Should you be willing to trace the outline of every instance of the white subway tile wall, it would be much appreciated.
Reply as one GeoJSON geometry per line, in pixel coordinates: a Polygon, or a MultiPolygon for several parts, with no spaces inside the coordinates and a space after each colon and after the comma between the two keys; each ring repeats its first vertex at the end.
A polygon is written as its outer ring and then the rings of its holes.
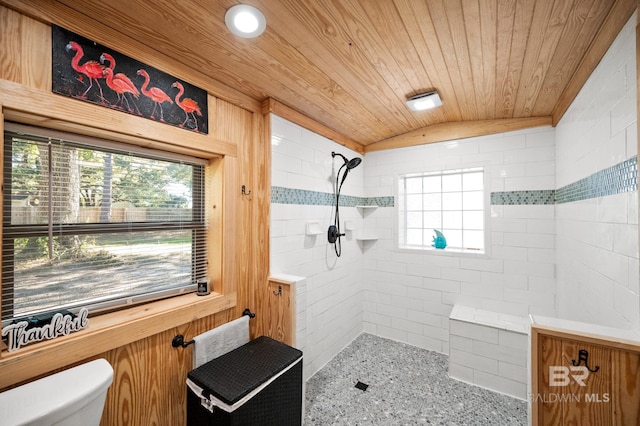
{"type": "MultiPolygon", "coordinates": [[[[560,204],[556,204],[556,267],[558,294],[558,313],[561,317],[609,326],[640,329],[640,298],[638,288],[638,202],[637,189],[628,192],[560,204]]],[[[560,188],[608,169],[637,156],[635,13],[615,41],[556,128],[556,187],[560,188]]],[[[637,178],[637,169],[629,173],[631,179],[637,178]]]]}
{"type": "MultiPolygon", "coordinates": [[[[329,205],[289,204],[271,202],[271,275],[288,274],[304,277],[303,287],[296,290],[297,322],[296,345],[305,355],[304,372],[305,381],[363,331],[363,285],[362,274],[363,250],[354,237],[355,231],[347,231],[347,236],[342,238],[342,256],[338,259],[331,245],[327,241],[326,232],[333,219],[333,207],[329,205]],[[319,235],[306,235],[307,222],[318,222],[322,231],[319,235]]],[[[338,152],[350,159],[361,155],[286,120],[272,114],[272,186],[295,190],[310,191],[333,199],[335,174],[344,161],[339,157],[331,158],[332,151],[338,152]]],[[[341,192],[342,196],[364,197],[363,175],[364,163],[350,171],[341,192]]],[[[340,207],[341,226],[344,230],[344,221],[353,221],[356,228],[361,229],[363,218],[355,207],[340,207]]]]}
{"type": "Polygon", "coordinates": [[[530,325],[529,318],[456,305],[449,316],[450,336],[449,373],[450,377],[480,386],[521,399],[526,399],[528,386],[527,354],[528,350],[528,334],[530,325]]]}
{"type": "MultiPolygon", "coordinates": [[[[394,239],[396,234],[395,207],[378,208],[367,220],[374,225],[381,237],[364,255],[365,329],[375,334],[400,340],[443,353],[449,353],[449,314],[454,303],[516,315],[540,314],[555,315],[555,229],[553,195],[544,204],[506,205],[490,205],[489,220],[490,243],[487,255],[468,255],[398,250],[394,239]],[[388,297],[389,294],[403,296],[412,300],[411,307],[401,298],[388,297]],[[545,283],[544,292],[539,292],[541,279],[545,283]]],[[[555,150],[555,132],[553,128],[544,127],[497,135],[371,153],[366,155],[365,179],[364,183],[367,196],[395,194],[396,175],[401,173],[438,170],[455,167],[485,167],[491,176],[486,188],[487,192],[518,191],[514,198],[531,201],[522,191],[552,193],[555,187],[553,162],[555,150]]]]}

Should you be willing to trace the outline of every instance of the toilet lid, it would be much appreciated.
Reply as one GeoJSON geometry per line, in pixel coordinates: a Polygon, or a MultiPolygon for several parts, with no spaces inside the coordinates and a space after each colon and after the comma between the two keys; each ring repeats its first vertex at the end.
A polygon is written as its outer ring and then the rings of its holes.
{"type": "Polygon", "coordinates": [[[113,379],[113,370],[110,364],[104,359],[98,359],[25,384],[16,388],[0,393],[0,409],[3,424],[14,425],[25,425],[52,424],[81,409],[106,392],[113,379]]]}

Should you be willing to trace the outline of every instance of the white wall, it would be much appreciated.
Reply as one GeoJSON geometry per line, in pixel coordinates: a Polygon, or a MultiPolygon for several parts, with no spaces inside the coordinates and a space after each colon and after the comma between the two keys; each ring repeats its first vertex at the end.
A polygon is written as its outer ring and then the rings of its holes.
{"type": "MultiPolygon", "coordinates": [[[[561,317],[623,328],[640,328],[640,306],[638,269],[638,190],[556,205],[557,227],[557,256],[558,308],[561,317]]],[[[558,189],[620,163],[637,155],[637,135],[635,22],[637,17],[633,15],[556,128],[556,177],[558,189]]],[[[599,185],[604,178],[598,178],[589,185],[599,185]]]]}
{"type": "MultiPolygon", "coordinates": [[[[505,313],[525,316],[531,313],[555,316],[555,240],[554,205],[491,205],[489,211],[490,244],[487,255],[459,254],[398,250],[393,236],[398,222],[394,218],[396,207],[378,209],[367,219],[382,238],[365,253],[363,278],[365,287],[364,319],[366,331],[421,347],[445,353],[449,352],[449,315],[455,303],[505,313]]],[[[394,195],[397,174],[409,172],[440,170],[479,166],[484,166],[491,176],[486,192],[537,190],[554,190],[554,131],[550,126],[524,131],[370,153],[365,156],[365,188],[367,196],[394,195]]]]}
{"type": "MultiPolygon", "coordinates": [[[[298,309],[303,317],[298,319],[298,329],[296,346],[304,352],[304,378],[310,377],[362,331],[363,286],[361,276],[363,254],[351,231],[342,240],[342,255],[338,258],[327,240],[327,230],[333,219],[333,205],[312,205],[294,193],[289,204],[271,201],[271,274],[290,274],[307,278],[301,284],[304,288],[296,289],[298,309]],[[317,222],[322,230],[319,235],[305,236],[306,224],[310,222],[317,222]]],[[[313,191],[317,195],[334,193],[335,174],[344,162],[339,157],[331,158],[332,151],[338,152],[350,159],[360,155],[282,118],[272,115],[272,187],[313,191]]],[[[342,188],[341,196],[363,196],[363,164],[350,172],[342,188]]],[[[340,207],[341,226],[344,233],[344,220],[352,220],[359,228],[362,219],[355,207],[340,207]]]]}

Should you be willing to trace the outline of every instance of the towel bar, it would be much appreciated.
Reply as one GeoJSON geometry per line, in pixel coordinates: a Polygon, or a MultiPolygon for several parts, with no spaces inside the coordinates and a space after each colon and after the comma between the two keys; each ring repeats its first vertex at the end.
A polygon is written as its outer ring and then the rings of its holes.
{"type": "MultiPolygon", "coordinates": [[[[195,340],[192,340],[185,342],[184,337],[182,334],[177,334],[172,340],[172,347],[176,348],[180,347],[185,348],[195,342],[195,340]]],[[[243,311],[242,316],[249,316],[250,319],[255,318],[256,314],[251,312],[249,308],[247,308],[243,311]]]]}

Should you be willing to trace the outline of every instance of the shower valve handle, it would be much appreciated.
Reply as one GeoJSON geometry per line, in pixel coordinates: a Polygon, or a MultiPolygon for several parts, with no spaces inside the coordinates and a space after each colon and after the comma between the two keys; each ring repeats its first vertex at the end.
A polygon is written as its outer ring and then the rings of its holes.
{"type": "Polygon", "coordinates": [[[327,235],[329,243],[335,243],[339,237],[344,236],[345,236],[345,233],[339,233],[338,229],[335,225],[331,225],[328,230],[327,235]]]}

